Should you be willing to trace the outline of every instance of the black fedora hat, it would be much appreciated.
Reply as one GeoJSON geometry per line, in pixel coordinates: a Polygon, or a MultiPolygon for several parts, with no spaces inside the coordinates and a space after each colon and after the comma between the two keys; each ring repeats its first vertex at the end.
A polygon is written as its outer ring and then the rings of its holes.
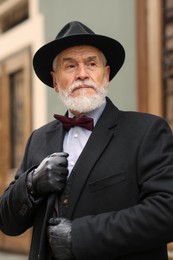
{"type": "Polygon", "coordinates": [[[48,86],[53,87],[51,74],[50,73],[52,70],[52,64],[55,57],[62,51],[70,47],[78,45],[90,45],[95,47],[101,50],[104,54],[107,60],[107,64],[110,65],[110,81],[114,77],[124,63],[125,56],[125,52],[123,46],[119,42],[114,39],[101,35],[95,34],[93,31],[83,24],[77,21],[73,21],[65,25],[62,29],[58,34],[54,40],[41,47],[35,54],[33,60],[33,66],[36,74],[41,81],[48,86]]]}

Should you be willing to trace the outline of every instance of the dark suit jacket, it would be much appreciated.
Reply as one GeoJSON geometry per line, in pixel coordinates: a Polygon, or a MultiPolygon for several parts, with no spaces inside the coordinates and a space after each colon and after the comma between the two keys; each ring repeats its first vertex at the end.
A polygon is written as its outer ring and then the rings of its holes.
{"type": "MultiPolygon", "coordinates": [[[[119,111],[107,98],[107,104],[72,172],[72,184],[66,217],[72,219],[72,243],[75,256],[77,260],[109,260],[113,259],[130,260],[167,260],[166,244],[173,240],[173,140],[171,131],[166,122],[158,117],[141,113],[119,111]]],[[[26,184],[26,175],[28,170],[37,165],[48,155],[54,152],[62,151],[64,130],[58,121],[54,121],[33,132],[27,144],[22,164],[13,183],[8,188],[0,199],[0,226],[2,231],[10,235],[19,235],[33,225],[33,234],[29,260],[50,260],[46,230],[48,219],[52,216],[55,203],[56,193],[42,200],[33,202],[27,193],[26,184]]]]}

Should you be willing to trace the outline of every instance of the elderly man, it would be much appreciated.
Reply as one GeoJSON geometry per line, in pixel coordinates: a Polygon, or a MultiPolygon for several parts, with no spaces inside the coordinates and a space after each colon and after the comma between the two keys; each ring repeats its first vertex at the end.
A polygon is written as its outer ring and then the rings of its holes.
{"type": "Polygon", "coordinates": [[[43,260],[53,259],[62,260],[113,260],[117,259],[126,260],[167,260],[167,243],[173,240],[173,140],[171,131],[167,123],[159,117],[147,114],[134,112],[124,112],[115,107],[107,96],[109,83],[123,65],[125,54],[124,49],[120,43],[111,38],[96,34],[83,24],[79,22],[70,22],[60,31],[55,40],[41,47],[36,53],[33,60],[34,70],[42,82],[54,89],[67,108],[66,116],[55,114],[55,120],[34,131],[28,140],[22,164],[16,175],[15,179],[9,186],[0,199],[0,227],[3,232],[9,235],[18,235],[33,226],[33,234],[29,259],[34,260],[38,259],[43,260]]]}

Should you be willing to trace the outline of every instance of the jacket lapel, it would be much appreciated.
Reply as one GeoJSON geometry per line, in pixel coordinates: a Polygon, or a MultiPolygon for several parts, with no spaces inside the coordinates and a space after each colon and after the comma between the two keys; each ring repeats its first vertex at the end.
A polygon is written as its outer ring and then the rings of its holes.
{"type": "MultiPolygon", "coordinates": [[[[48,221],[53,215],[54,208],[55,206],[55,202],[57,195],[58,194],[54,193],[50,195],[47,200],[47,204],[44,218],[43,222],[41,235],[40,239],[39,254],[39,259],[46,259],[46,260],[50,259],[49,248],[47,245],[47,240],[46,242],[47,236],[46,236],[48,221]]],[[[47,155],[49,155],[55,152],[62,152],[63,148],[63,141],[65,132],[61,124],[56,124],[54,128],[50,130],[46,133],[47,155]]]]}
{"type": "Polygon", "coordinates": [[[62,152],[63,148],[63,141],[65,133],[65,131],[61,124],[59,122],[59,124],[57,123],[55,127],[55,128],[52,129],[47,132],[46,135],[47,152],[48,156],[49,155],[55,152],[62,152]]]}
{"type": "Polygon", "coordinates": [[[97,123],[88,141],[77,162],[75,166],[72,171],[71,175],[73,176],[73,184],[71,188],[70,196],[69,201],[69,206],[67,214],[67,218],[72,218],[73,213],[75,209],[78,199],[88,177],[94,165],[98,159],[109,143],[111,139],[116,133],[115,128],[117,124],[118,109],[112,104],[110,100],[107,100],[107,104],[105,109],[103,113],[97,123]]]}

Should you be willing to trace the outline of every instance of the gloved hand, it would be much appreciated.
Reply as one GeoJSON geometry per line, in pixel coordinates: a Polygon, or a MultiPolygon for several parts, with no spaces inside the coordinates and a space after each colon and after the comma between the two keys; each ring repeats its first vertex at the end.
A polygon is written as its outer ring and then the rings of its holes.
{"type": "Polygon", "coordinates": [[[38,197],[41,195],[45,195],[54,192],[59,192],[63,189],[67,179],[68,174],[68,170],[67,167],[68,163],[67,159],[68,155],[69,154],[62,152],[58,153],[54,153],[44,159],[36,169],[31,173],[29,173],[27,182],[30,189],[33,193],[35,195],[38,197]]]}
{"type": "Polygon", "coordinates": [[[71,221],[65,218],[51,218],[49,221],[49,225],[47,230],[50,248],[51,248],[53,257],[55,257],[55,259],[62,260],[73,260],[74,258],[74,256],[72,251],[72,247],[71,228],[71,221]]]}

